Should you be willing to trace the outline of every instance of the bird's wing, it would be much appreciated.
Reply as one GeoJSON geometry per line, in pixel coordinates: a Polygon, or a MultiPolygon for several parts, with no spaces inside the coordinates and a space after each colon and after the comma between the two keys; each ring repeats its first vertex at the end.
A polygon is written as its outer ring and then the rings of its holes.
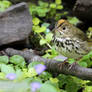
{"type": "Polygon", "coordinates": [[[73,32],[74,30],[73,35],[73,37],[75,37],[80,40],[85,41],[87,40],[87,36],[86,35],[83,31],[78,28],[77,29],[74,25],[73,28],[73,32]]]}
{"type": "Polygon", "coordinates": [[[80,44],[81,48],[80,46],[81,49],[79,50],[86,54],[92,50],[92,48],[90,47],[88,42],[86,41],[82,42],[80,44]]]}

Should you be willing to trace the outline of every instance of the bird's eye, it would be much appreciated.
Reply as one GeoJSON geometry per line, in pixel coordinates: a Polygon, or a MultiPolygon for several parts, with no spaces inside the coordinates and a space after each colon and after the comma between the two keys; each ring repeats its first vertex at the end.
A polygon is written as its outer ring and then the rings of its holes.
{"type": "Polygon", "coordinates": [[[66,30],[66,27],[61,28],[64,30],[66,30]]]}

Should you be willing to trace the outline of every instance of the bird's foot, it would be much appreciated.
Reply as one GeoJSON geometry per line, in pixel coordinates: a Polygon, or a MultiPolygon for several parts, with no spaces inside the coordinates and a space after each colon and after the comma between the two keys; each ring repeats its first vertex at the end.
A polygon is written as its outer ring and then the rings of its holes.
{"type": "Polygon", "coordinates": [[[63,67],[63,65],[68,64],[67,60],[65,60],[65,61],[59,64],[58,65],[60,69],[61,71],[63,67]]]}
{"type": "Polygon", "coordinates": [[[76,62],[72,63],[69,67],[69,71],[70,70],[75,67],[75,65],[79,64],[76,62]]]}

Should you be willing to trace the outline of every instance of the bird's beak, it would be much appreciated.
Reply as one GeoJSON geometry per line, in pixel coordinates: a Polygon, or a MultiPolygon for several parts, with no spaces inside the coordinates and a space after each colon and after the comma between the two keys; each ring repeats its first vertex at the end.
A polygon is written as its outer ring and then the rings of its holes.
{"type": "Polygon", "coordinates": [[[56,31],[57,27],[55,27],[52,31],[54,34],[56,31]]]}

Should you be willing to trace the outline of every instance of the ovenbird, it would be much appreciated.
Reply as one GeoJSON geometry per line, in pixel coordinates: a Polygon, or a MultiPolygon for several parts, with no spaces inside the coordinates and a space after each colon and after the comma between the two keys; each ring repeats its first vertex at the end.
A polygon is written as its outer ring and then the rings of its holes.
{"type": "Polygon", "coordinates": [[[67,20],[62,19],[60,20],[59,20],[55,26],[54,31],[54,44],[56,48],[56,49],[59,53],[60,54],[61,54],[69,58],[73,58],[76,59],[80,58],[85,55],[91,50],[92,50],[92,48],[90,42],[87,41],[87,38],[84,32],[78,28],[68,22],[67,20]]]}

